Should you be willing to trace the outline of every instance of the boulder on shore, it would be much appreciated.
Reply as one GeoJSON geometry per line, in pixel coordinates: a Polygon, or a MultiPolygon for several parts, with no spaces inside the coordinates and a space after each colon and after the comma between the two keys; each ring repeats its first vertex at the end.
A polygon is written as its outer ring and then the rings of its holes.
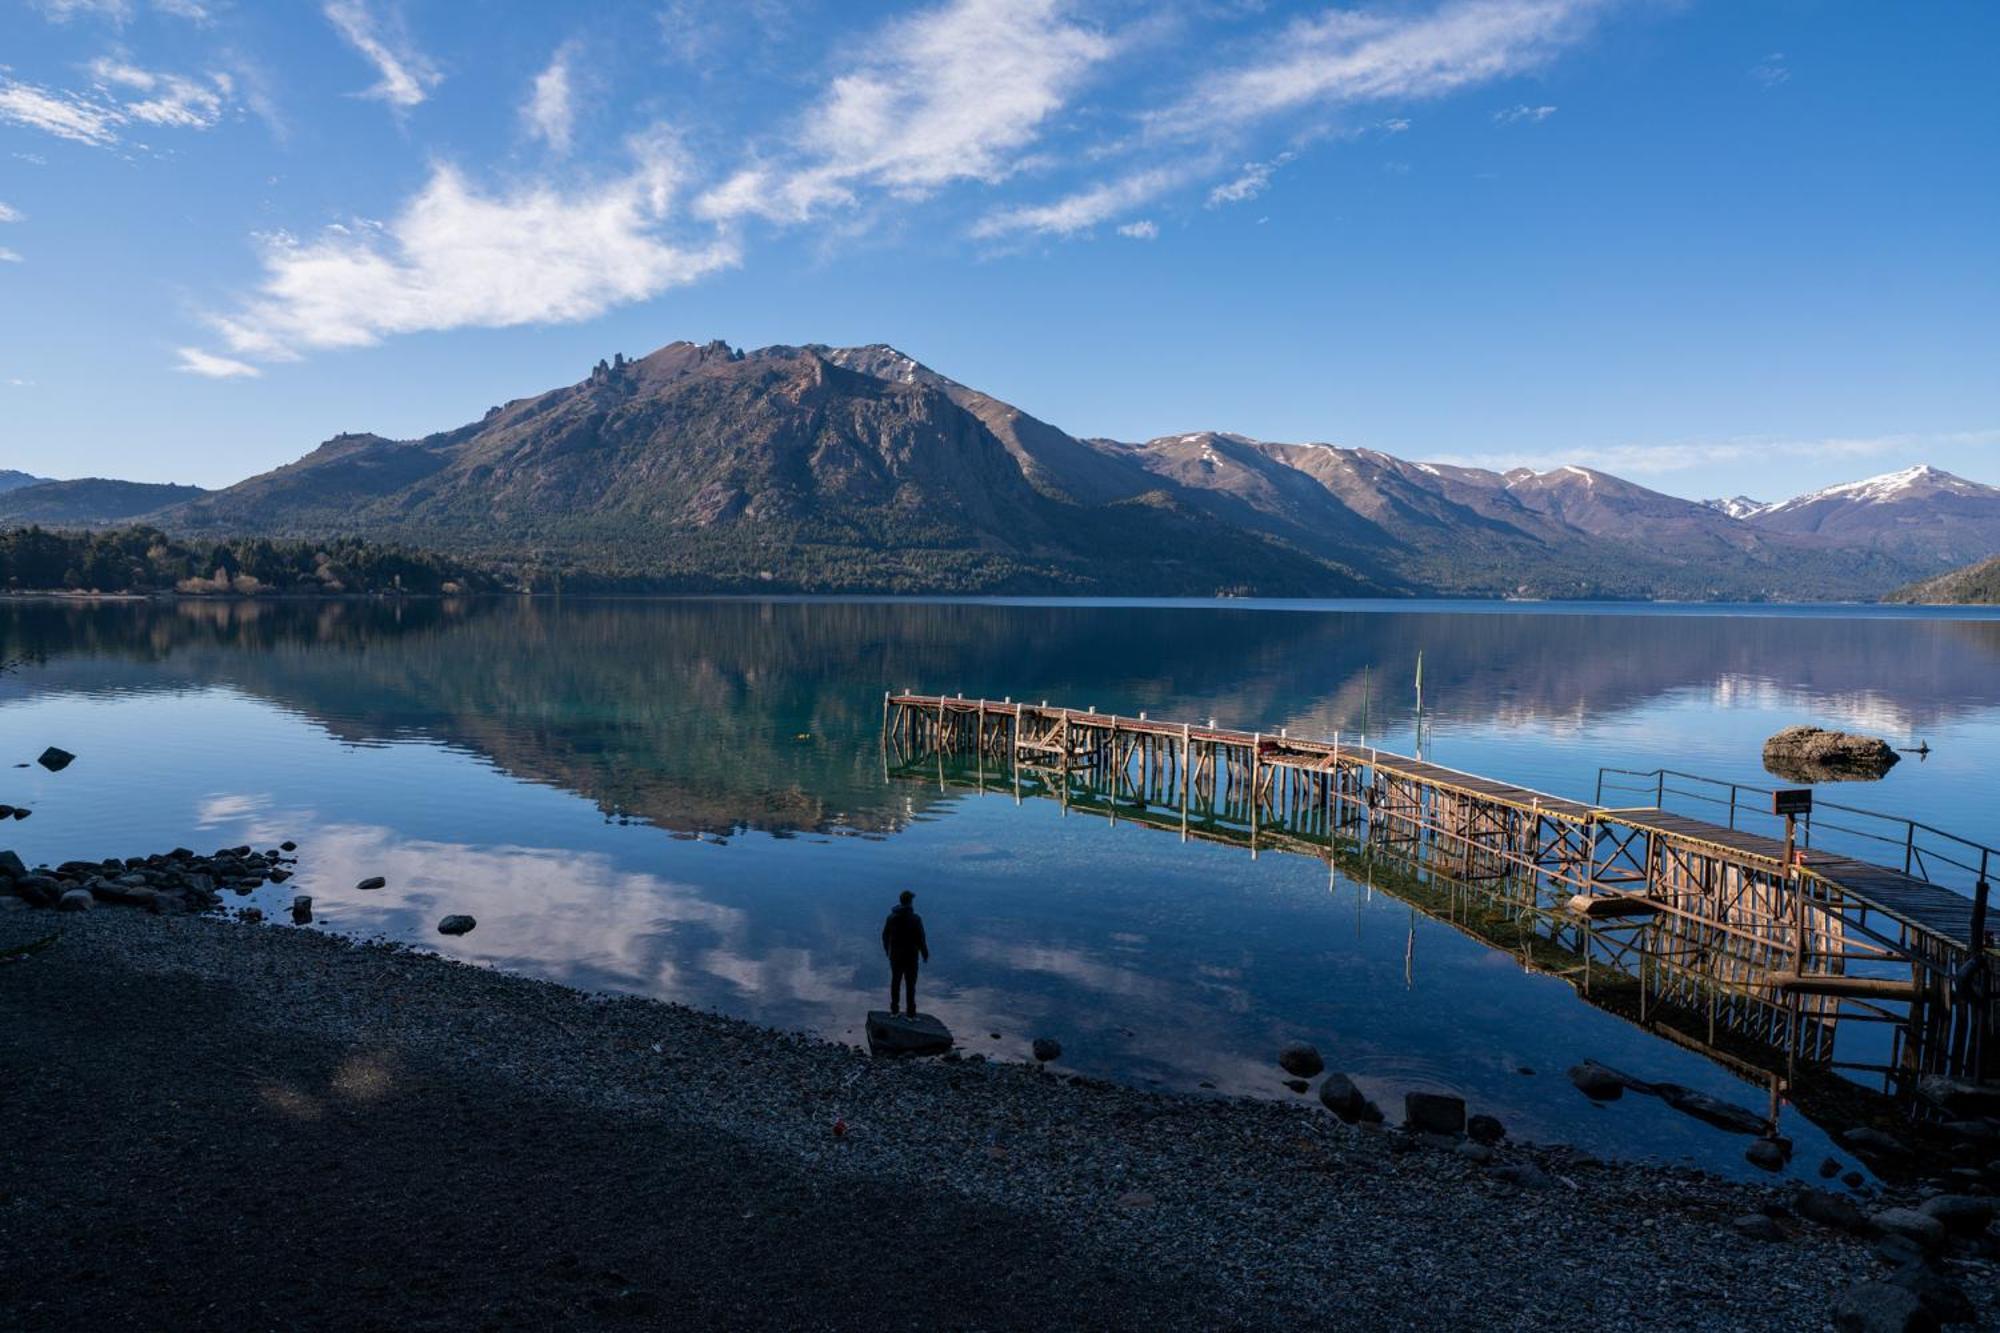
{"type": "Polygon", "coordinates": [[[73,762],[76,756],[58,747],[50,746],[38,758],[36,762],[49,771],[58,773],[73,762]]]}
{"type": "Polygon", "coordinates": [[[1865,781],[1878,779],[1899,761],[1899,754],[1883,739],[1804,725],[1785,728],[1765,741],[1762,756],[1765,770],[1785,780],[1808,783],[1840,781],[1865,781]]]}
{"type": "Polygon", "coordinates": [[[1297,1077],[1310,1078],[1320,1073],[1325,1067],[1322,1056],[1312,1044],[1304,1042],[1292,1042],[1282,1048],[1277,1056],[1278,1063],[1284,1071],[1297,1077]]]}
{"type": "Polygon", "coordinates": [[[927,1014],[901,1015],[880,1011],[870,1011],[867,1016],[866,1031],[871,1055],[926,1055],[941,1054],[950,1049],[953,1041],[950,1031],[939,1019],[927,1014]]]}
{"type": "Polygon", "coordinates": [[[1463,1099],[1453,1095],[1422,1092],[1405,1093],[1405,1125],[1424,1132],[1446,1135],[1462,1134],[1466,1127],[1466,1109],[1463,1099]]]}
{"type": "Polygon", "coordinates": [[[1320,1085],[1319,1098],[1323,1105],[1348,1125],[1363,1122],[1380,1123],[1383,1119],[1382,1113],[1362,1092],[1347,1074],[1335,1072],[1327,1075],[1320,1085]]]}
{"type": "Polygon", "coordinates": [[[1049,1037],[1036,1037],[1031,1044],[1031,1053],[1037,1061],[1046,1063],[1060,1058],[1063,1051],[1060,1041],[1049,1037]]]}
{"type": "Polygon", "coordinates": [[[440,934],[455,936],[467,934],[475,928],[477,922],[473,916],[462,914],[453,914],[443,917],[439,922],[437,928],[440,934]]]}

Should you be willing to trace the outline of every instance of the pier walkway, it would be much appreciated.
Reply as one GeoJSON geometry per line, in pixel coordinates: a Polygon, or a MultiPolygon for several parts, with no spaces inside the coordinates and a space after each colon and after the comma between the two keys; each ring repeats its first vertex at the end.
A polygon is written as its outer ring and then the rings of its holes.
{"type": "Polygon", "coordinates": [[[1911,1085],[1921,1073],[1980,1077],[2000,1058],[1986,908],[1989,869],[2000,869],[2000,854],[1946,834],[1954,855],[1924,857],[1916,825],[1896,821],[1903,871],[1812,844],[1810,823],[1788,859],[1781,839],[1738,826],[1750,817],[1772,818],[1739,803],[1742,785],[1728,786],[1727,825],[1663,807],[1674,788],[1663,771],[1642,775],[1654,805],[1622,806],[1570,799],[1371,747],[1329,740],[1040,704],[906,693],[884,695],[883,744],[888,769],[1052,798],[1069,807],[1180,831],[1183,836],[1323,856],[1397,857],[1421,882],[1476,886],[1564,954],[1636,983],[1641,1013],[1655,1005],[1706,1018],[1711,1041],[1720,1030],[1798,1060],[1880,1075],[1885,1085],[1911,1085]],[[1887,1027],[1866,1060],[1836,1059],[1836,1032],[1857,1024],[1887,1027]],[[1964,870],[1962,887],[1929,879],[1933,866],[1964,870]]]}

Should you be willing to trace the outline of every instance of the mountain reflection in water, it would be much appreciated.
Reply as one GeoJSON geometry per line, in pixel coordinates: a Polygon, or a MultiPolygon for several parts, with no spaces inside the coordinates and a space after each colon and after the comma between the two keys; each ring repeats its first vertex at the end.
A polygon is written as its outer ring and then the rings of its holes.
{"type": "MultiPolygon", "coordinates": [[[[1762,785],[1761,743],[1784,724],[1812,721],[1935,747],[1865,791],[1865,803],[1994,842],[1989,794],[2000,751],[2000,622],[1949,617],[1429,605],[1300,607],[881,602],[497,600],[464,602],[0,603],[0,733],[9,763],[59,743],[80,757],[65,773],[0,769],[0,799],[37,811],[6,834],[29,861],[298,838],[300,878],[256,901],[274,916],[294,891],[309,893],[324,926],[421,942],[460,957],[591,987],[639,991],[851,1040],[885,983],[874,933],[897,888],[917,887],[937,955],[920,997],[974,1049],[1017,1058],[1040,1032],[1061,1036],[1072,1068],[1143,1083],[1286,1096],[1271,1057],[1281,1040],[1306,1035],[1388,1105],[1407,1087],[1454,1087],[1525,1136],[1567,1137],[1604,1152],[1690,1155],[1738,1171],[1742,1144],[1657,1106],[1591,1107],[1568,1087],[1561,1070],[1587,1057],[1761,1107],[1762,1092],[1585,1004],[1557,983],[1303,857],[1249,857],[959,790],[884,781],[879,735],[885,688],[1043,697],[1111,712],[1350,736],[1407,748],[1419,650],[1433,758],[1549,791],[1589,798],[1599,765],[1680,767],[1762,785]],[[431,926],[453,910],[478,916],[474,934],[444,941],[431,926]],[[351,889],[372,873],[391,880],[378,894],[351,889]]],[[[1825,1144],[1811,1125],[1787,1121],[1808,1170],[1825,1144]]]]}

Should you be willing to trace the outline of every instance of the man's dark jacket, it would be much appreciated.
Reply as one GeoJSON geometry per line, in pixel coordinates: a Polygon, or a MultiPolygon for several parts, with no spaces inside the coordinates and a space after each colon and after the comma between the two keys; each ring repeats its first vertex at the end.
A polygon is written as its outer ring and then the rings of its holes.
{"type": "Polygon", "coordinates": [[[892,962],[915,962],[920,956],[928,962],[928,949],[921,917],[910,906],[898,904],[889,914],[882,931],[883,945],[892,962]]]}

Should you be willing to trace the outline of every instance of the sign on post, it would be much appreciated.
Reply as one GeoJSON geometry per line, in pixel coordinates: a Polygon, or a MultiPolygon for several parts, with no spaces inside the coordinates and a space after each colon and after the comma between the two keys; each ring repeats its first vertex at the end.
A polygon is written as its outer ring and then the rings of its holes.
{"type": "Polygon", "coordinates": [[[1812,810],[1812,800],[1813,794],[1811,789],[1776,790],[1772,794],[1772,814],[1788,816],[1809,815],[1812,810]]]}

